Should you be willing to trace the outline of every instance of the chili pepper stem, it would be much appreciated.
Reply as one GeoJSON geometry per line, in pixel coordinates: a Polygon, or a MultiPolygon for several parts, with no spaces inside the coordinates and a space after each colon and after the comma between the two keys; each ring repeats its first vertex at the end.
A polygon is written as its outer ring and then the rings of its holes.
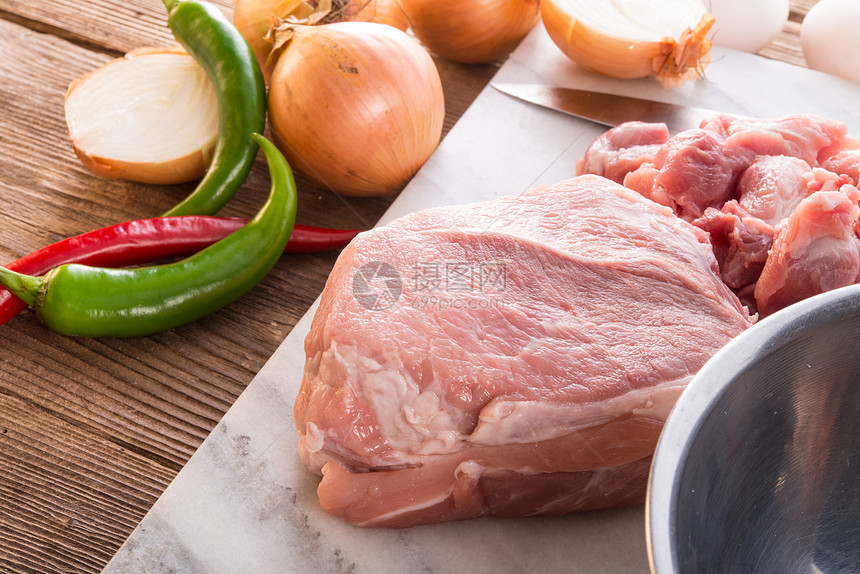
{"type": "Polygon", "coordinates": [[[44,279],[39,277],[21,274],[0,266],[0,284],[6,288],[30,306],[34,307],[36,303],[36,299],[44,279]]]}

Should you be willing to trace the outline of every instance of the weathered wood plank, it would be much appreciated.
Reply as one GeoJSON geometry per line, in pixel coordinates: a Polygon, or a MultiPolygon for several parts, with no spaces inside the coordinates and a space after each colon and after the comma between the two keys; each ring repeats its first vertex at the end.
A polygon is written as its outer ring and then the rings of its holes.
{"type": "Polygon", "coordinates": [[[780,34],[762,50],[758,53],[766,57],[806,67],[806,64],[799,41],[802,21],[808,11],[819,0],[798,0],[791,3],[789,18],[780,34]]]}
{"type": "Polygon", "coordinates": [[[0,493],[0,572],[98,572],[138,522],[141,508],[150,506],[167,485],[173,473],[141,456],[94,436],[86,430],[54,417],[19,398],[0,393],[0,453],[0,475],[2,482],[0,493]],[[132,472],[146,480],[129,482],[126,476],[132,472]]]}
{"type": "MultiPolygon", "coordinates": [[[[53,0],[0,0],[0,13],[8,19],[26,26],[93,49],[117,56],[139,46],[161,46],[176,43],[167,25],[166,9],[160,0],[140,0],[133,2],[122,2],[114,0],[93,0],[86,2],[65,2],[53,0]]],[[[228,17],[232,18],[232,2],[228,0],[212,0],[213,4],[218,5],[228,17]]]]}

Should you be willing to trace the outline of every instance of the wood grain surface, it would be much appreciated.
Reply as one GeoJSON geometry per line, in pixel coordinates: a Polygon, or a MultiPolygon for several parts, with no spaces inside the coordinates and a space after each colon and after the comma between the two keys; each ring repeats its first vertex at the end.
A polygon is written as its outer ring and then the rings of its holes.
{"type": "MultiPolygon", "coordinates": [[[[193,324],[154,336],[129,339],[84,339],[59,336],[44,328],[29,310],[0,328],[0,572],[99,572],[321,291],[337,253],[283,257],[269,276],[251,292],[223,310],[193,324]]],[[[174,44],[160,0],[0,0],[0,157],[3,163],[0,184],[0,262],[6,263],[56,240],[117,222],[159,215],[186,195],[194,186],[153,186],[101,179],[82,166],[71,149],[62,109],[68,83],[133,48],[174,44]]],[[[299,179],[301,223],[359,229],[374,225],[393,199],[348,199],[299,179]]],[[[479,66],[459,65],[436,58],[446,96],[446,134],[500,66],[500,62],[479,66]]],[[[801,19],[815,0],[792,1],[791,17],[782,33],[761,55],[803,65],[798,38],[801,19]]],[[[268,177],[261,157],[247,183],[221,214],[247,216],[256,211],[268,192],[268,177]]],[[[230,0],[215,0],[229,17],[232,7],[230,0]]]]}

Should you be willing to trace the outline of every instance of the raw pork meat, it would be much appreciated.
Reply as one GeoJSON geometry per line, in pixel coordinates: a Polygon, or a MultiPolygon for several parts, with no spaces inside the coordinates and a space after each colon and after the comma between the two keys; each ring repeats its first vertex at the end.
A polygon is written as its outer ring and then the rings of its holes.
{"type": "Polygon", "coordinates": [[[721,276],[729,287],[739,290],[756,282],[763,269],[773,242],[774,227],[791,214],[800,201],[811,193],[808,177],[813,169],[802,159],[782,155],[778,156],[759,156],[744,172],[738,184],[739,200],[727,200],[720,209],[708,207],[703,216],[693,221],[694,225],[708,232],[720,269],[721,276]]]}
{"type": "Polygon", "coordinates": [[[740,289],[757,281],[766,263],[769,251],[773,243],[774,229],[769,223],[753,216],[734,199],[723,205],[722,209],[708,208],[703,216],[693,221],[694,225],[709,233],[714,252],[718,262],[722,279],[731,288],[740,289]]]}
{"type": "Polygon", "coordinates": [[[673,136],[655,155],[653,163],[644,164],[625,179],[625,185],[660,203],[674,208],[680,216],[691,220],[702,216],[706,208],[713,207],[718,208],[725,202],[732,198],[739,175],[750,161],[745,154],[737,155],[726,155],[722,137],[703,129],[690,129],[673,136]]]}
{"type": "Polygon", "coordinates": [[[860,184],[860,150],[856,149],[844,150],[827,158],[822,162],[820,167],[838,175],[844,175],[851,178],[855,184],[860,184]]]}
{"type": "MultiPolygon", "coordinates": [[[[635,170],[628,164],[624,185],[661,204],[673,207],[678,215],[688,220],[700,218],[708,207],[720,209],[725,202],[738,198],[738,183],[745,171],[761,156],[786,156],[801,159],[811,166],[840,151],[846,142],[847,124],[807,113],[769,119],[748,119],[719,114],[702,122],[701,127],[683,131],[670,137],[657,151],[651,161],[644,159],[635,170]]],[[[614,129],[628,132],[637,127],[623,124],[614,129]]],[[[599,173],[588,171],[584,165],[581,173],[599,173]]],[[[623,155],[623,151],[616,150],[616,154],[623,155]]]]}
{"type": "Polygon", "coordinates": [[[718,115],[702,123],[700,127],[723,137],[725,153],[730,156],[745,155],[752,161],[756,156],[781,155],[800,158],[813,165],[839,151],[845,143],[847,134],[847,123],[812,114],[791,114],[775,118],[742,118],[726,115],[718,115]]]}
{"type": "Polygon", "coordinates": [[[806,176],[812,172],[812,167],[803,159],[782,155],[775,156],[761,156],[743,173],[738,186],[739,204],[749,215],[759,218],[773,227],[789,216],[800,202],[811,193],[806,176]]]}
{"type": "Polygon", "coordinates": [[[845,185],[837,191],[817,191],[802,201],[787,220],[777,228],[772,249],[754,291],[757,308],[763,314],[769,314],[808,297],[857,282],[860,271],[860,242],[854,230],[860,216],[860,192],[851,185],[845,185]]]}
{"type": "Polygon", "coordinates": [[[399,527],[491,515],[517,516],[561,513],[643,502],[651,454],[670,408],[691,377],[716,351],[753,322],[746,309],[719,278],[717,264],[705,234],[664,208],[605,178],[586,175],[510,197],[483,203],[421,211],[360,235],[342,252],[328,280],[305,342],[306,360],[302,384],[294,408],[301,458],[312,471],[323,475],[317,491],[322,508],[357,525],[399,527]]]}
{"type": "Polygon", "coordinates": [[[634,122],[625,123],[605,132],[590,145],[577,167],[577,174],[586,173],[600,175],[618,183],[623,183],[626,175],[646,162],[652,162],[654,156],[659,149],[669,138],[669,132],[665,123],[634,122]]]}
{"type": "MultiPolygon", "coordinates": [[[[846,283],[854,271],[854,245],[858,238],[846,232],[859,224],[851,216],[860,170],[860,140],[848,137],[846,123],[811,114],[794,114],[776,118],[752,119],[717,114],[694,128],[673,135],[654,152],[643,154],[623,148],[625,141],[636,141],[636,130],[643,131],[638,137],[646,141],[645,125],[654,133],[653,124],[626,123],[607,132],[606,139],[616,142],[610,153],[593,154],[601,161],[580,160],[577,171],[601,173],[614,158],[625,158],[623,185],[660,204],[670,207],[681,217],[708,232],[723,280],[747,306],[764,316],[791,303],[846,283]],[[815,201],[803,202],[816,192],[839,192],[843,195],[817,196],[815,201]],[[615,130],[624,137],[609,137],[615,130]]],[[[608,147],[597,140],[593,146],[600,151],[608,147]]]]}

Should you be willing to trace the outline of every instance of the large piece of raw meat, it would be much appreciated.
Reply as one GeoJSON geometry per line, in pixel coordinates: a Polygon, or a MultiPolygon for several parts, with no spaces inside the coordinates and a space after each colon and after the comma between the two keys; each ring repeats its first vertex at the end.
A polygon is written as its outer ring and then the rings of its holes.
{"type": "Polygon", "coordinates": [[[310,469],[323,475],[317,492],[323,509],[359,525],[401,527],[486,515],[515,516],[562,513],[643,502],[651,455],[665,419],[685,384],[716,351],[752,323],[747,311],[721,278],[706,234],[663,207],[608,179],[587,175],[520,195],[478,204],[425,210],[359,235],[340,256],[327,283],[305,343],[306,359],[303,381],[294,409],[301,458],[310,469]]]}

